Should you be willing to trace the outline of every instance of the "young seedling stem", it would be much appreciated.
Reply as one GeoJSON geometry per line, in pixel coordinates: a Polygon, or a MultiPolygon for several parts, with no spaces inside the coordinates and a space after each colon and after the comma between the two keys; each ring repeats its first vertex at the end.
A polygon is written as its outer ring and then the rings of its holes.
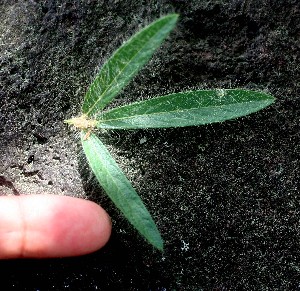
{"type": "Polygon", "coordinates": [[[98,122],[97,120],[91,119],[85,114],[82,114],[81,116],[69,119],[70,120],[65,120],[65,123],[67,123],[74,126],[76,128],[85,132],[86,132],[86,134],[84,138],[84,140],[87,140],[89,137],[92,131],[96,126],[98,122]]]}

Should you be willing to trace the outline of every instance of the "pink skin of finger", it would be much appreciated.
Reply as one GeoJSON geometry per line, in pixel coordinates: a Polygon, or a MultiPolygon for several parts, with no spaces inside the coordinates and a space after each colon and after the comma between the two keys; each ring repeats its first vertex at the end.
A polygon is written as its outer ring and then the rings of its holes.
{"type": "Polygon", "coordinates": [[[0,259],[19,258],[39,258],[62,257],[77,256],[87,254],[95,251],[106,245],[111,233],[111,221],[105,210],[95,203],[90,201],[72,197],[52,195],[22,195],[18,196],[0,196],[0,259]]]}

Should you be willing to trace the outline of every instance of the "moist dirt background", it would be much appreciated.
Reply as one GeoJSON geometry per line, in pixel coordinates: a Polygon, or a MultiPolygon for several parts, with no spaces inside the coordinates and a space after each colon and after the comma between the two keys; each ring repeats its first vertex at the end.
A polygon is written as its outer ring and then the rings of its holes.
{"type": "Polygon", "coordinates": [[[0,265],[2,288],[8,290],[300,290],[299,152],[300,56],[300,4],[299,0],[170,1],[107,1],[86,0],[13,1],[1,0],[0,5],[0,189],[2,195],[45,193],[83,197],[100,203],[113,218],[113,234],[107,246],[93,254],[76,258],[40,260],[2,261],[0,265]],[[63,123],[64,119],[79,114],[84,93],[101,65],[121,43],[139,29],[160,16],[172,12],[180,13],[180,20],[175,30],[149,63],[111,106],[148,98],[160,94],[195,88],[234,88],[239,87],[268,91],[276,97],[276,103],[263,111],[236,120],[206,126],[163,130],[114,131],[98,133],[135,186],[156,221],[165,241],[165,253],[156,252],[145,242],[118,212],[97,184],[87,165],[80,148],[78,134],[63,123]]]}

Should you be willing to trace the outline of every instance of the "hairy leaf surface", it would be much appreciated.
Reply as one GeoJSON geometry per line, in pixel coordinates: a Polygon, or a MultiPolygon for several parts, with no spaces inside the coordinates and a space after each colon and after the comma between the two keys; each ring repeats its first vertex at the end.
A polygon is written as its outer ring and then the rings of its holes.
{"type": "Polygon", "coordinates": [[[88,90],[85,97],[82,109],[84,114],[88,115],[90,117],[104,108],[128,83],[137,73],[151,57],[156,50],[174,27],[178,18],[178,14],[171,14],[159,19],[143,29],[136,34],[121,46],[103,66],[88,90]]]}
{"type": "Polygon", "coordinates": [[[97,179],[106,192],[107,194],[124,215],[141,234],[155,247],[161,251],[163,248],[163,241],[157,228],[151,216],[138,195],[126,177],[101,141],[92,133],[88,139],[84,140],[85,133],[82,131],[81,139],[84,151],[88,161],[97,179]]]}
{"type": "Polygon", "coordinates": [[[274,102],[274,98],[267,93],[247,90],[233,89],[223,90],[225,89],[217,89],[215,90],[201,90],[176,93],[134,103],[120,107],[104,112],[97,117],[99,121],[97,126],[102,128],[121,129],[150,128],[179,127],[199,125],[223,121],[246,115],[257,111],[269,105],[274,102]]]}

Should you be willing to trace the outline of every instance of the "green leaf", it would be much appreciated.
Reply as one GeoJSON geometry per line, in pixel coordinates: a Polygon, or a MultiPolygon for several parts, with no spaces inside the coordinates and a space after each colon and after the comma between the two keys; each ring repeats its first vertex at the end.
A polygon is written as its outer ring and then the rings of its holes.
{"type": "Polygon", "coordinates": [[[181,127],[188,126],[193,126],[223,121],[246,115],[257,111],[269,105],[274,102],[274,97],[266,93],[248,90],[232,89],[226,90],[222,89],[214,90],[202,90],[176,93],[155,98],[127,105],[113,109],[98,115],[97,119],[99,122],[97,126],[101,128],[122,129],[149,128],[181,127]]]}
{"type": "Polygon", "coordinates": [[[156,49],[158,48],[174,27],[178,18],[178,14],[171,14],[157,20],[137,33],[121,46],[104,65],[86,93],[82,109],[84,114],[90,117],[104,108],[128,83],[151,57],[156,49]]]}
{"type": "Polygon", "coordinates": [[[141,234],[155,247],[160,250],[163,250],[163,241],[157,228],[151,216],[138,195],[127,178],[125,176],[101,141],[92,133],[85,141],[85,133],[82,132],[81,137],[82,145],[88,161],[97,179],[106,192],[107,194],[124,215],[141,234]]]}

